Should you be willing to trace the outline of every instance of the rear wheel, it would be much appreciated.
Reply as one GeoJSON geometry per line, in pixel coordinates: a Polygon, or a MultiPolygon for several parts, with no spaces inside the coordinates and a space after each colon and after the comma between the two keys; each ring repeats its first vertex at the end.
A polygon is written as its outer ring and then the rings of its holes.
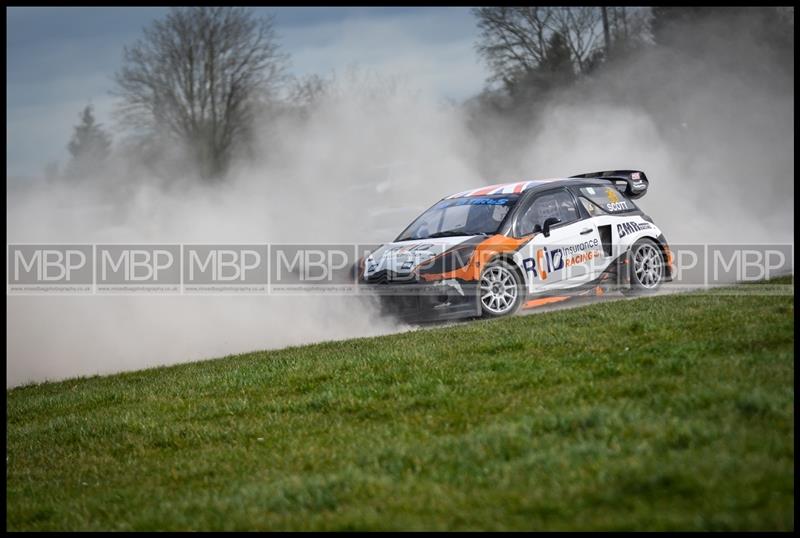
{"type": "Polygon", "coordinates": [[[625,294],[632,295],[644,295],[654,293],[663,283],[665,275],[665,259],[663,253],[657,244],[649,239],[643,238],[636,241],[631,248],[629,257],[630,287],[625,294]]]}
{"type": "Polygon", "coordinates": [[[479,280],[478,297],[482,315],[488,317],[500,317],[513,314],[518,310],[523,300],[524,288],[519,274],[511,265],[504,261],[498,260],[487,265],[484,269],[479,280]]]}

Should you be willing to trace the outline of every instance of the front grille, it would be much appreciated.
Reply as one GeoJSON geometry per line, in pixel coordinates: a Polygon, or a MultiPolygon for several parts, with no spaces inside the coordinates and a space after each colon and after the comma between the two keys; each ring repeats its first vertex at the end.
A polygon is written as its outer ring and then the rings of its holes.
{"type": "Polygon", "coordinates": [[[418,281],[410,277],[406,274],[399,275],[394,272],[386,270],[381,270],[372,274],[365,278],[365,282],[369,284],[412,284],[418,281]]]}
{"type": "Polygon", "coordinates": [[[374,284],[387,284],[389,281],[388,271],[382,270],[368,276],[365,280],[367,283],[374,284]]]}

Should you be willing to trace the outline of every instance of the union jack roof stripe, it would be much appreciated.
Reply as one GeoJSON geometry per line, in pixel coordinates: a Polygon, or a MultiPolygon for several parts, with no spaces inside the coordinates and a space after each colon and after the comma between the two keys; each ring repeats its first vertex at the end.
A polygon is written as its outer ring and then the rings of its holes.
{"type": "Polygon", "coordinates": [[[449,196],[445,199],[487,195],[504,194],[521,193],[528,189],[551,181],[555,181],[562,178],[554,178],[550,179],[533,180],[491,185],[475,189],[464,191],[449,196]]]}

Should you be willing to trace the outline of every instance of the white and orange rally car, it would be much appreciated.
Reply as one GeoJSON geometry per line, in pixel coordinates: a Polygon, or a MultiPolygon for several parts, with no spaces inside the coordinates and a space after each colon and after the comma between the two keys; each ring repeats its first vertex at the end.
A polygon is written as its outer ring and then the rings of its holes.
{"type": "Polygon", "coordinates": [[[571,177],[493,185],[454,194],[439,201],[417,218],[392,242],[384,245],[360,260],[357,270],[359,283],[379,295],[385,311],[407,320],[428,321],[479,316],[495,317],[511,315],[521,308],[530,308],[580,295],[600,294],[615,290],[625,293],[646,293],[654,291],[672,276],[672,256],[663,233],[633,201],[646,194],[650,182],[642,171],[618,170],[583,174],[571,177]]]}

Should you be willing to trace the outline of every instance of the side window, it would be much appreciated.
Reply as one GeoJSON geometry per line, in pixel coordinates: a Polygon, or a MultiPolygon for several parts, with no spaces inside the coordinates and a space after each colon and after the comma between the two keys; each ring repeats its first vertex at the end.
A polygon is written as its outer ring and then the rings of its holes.
{"type": "Polygon", "coordinates": [[[580,195],[579,199],[581,203],[586,210],[590,217],[594,217],[603,214],[603,212],[598,206],[594,204],[584,197],[580,195]]]}
{"type": "Polygon", "coordinates": [[[541,230],[546,219],[553,217],[560,220],[559,224],[564,224],[578,220],[578,212],[571,194],[564,190],[543,194],[535,198],[528,208],[517,221],[515,236],[520,237],[541,230]]]}

